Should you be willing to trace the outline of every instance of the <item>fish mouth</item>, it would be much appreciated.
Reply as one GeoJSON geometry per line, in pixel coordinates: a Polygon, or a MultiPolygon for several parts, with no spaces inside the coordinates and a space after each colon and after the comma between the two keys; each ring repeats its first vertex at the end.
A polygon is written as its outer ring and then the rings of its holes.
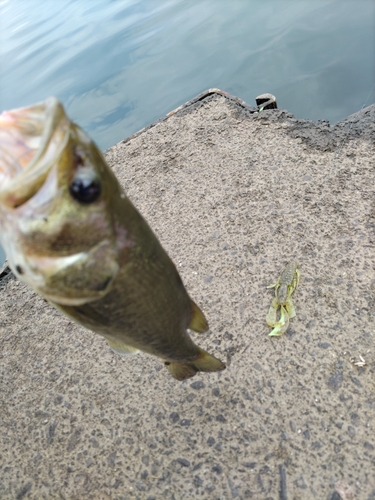
{"type": "Polygon", "coordinates": [[[3,112],[0,116],[0,202],[10,208],[16,208],[30,199],[39,189],[43,184],[52,166],[53,166],[66,145],[69,138],[69,130],[70,122],[66,115],[63,107],[56,98],[50,97],[44,102],[28,107],[3,112]]]}
{"type": "Polygon", "coordinates": [[[20,261],[26,272],[23,277],[24,281],[28,282],[42,295],[52,302],[62,305],[80,305],[97,300],[108,292],[119,270],[119,266],[116,260],[115,250],[113,249],[110,241],[103,240],[88,251],[60,257],[36,256],[36,255],[20,261]],[[43,268],[43,276],[38,272],[43,268]],[[100,261],[100,269],[97,268],[100,261]]]}

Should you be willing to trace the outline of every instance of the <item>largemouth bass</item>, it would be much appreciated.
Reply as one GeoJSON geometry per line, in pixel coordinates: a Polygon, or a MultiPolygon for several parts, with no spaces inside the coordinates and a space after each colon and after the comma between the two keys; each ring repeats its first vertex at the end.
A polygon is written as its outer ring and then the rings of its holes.
{"type": "Polygon", "coordinates": [[[213,372],[225,369],[225,364],[197,346],[188,334],[187,329],[202,333],[207,331],[208,325],[202,312],[189,296],[173,263],[146,222],[127,197],[97,147],[83,131],[67,117],[63,107],[57,99],[49,98],[43,103],[2,113],[0,119],[0,240],[5,250],[12,272],[58,309],[78,323],[103,336],[114,350],[121,354],[135,353],[139,350],[162,358],[167,368],[176,379],[181,380],[194,376],[198,371],[213,372]]]}

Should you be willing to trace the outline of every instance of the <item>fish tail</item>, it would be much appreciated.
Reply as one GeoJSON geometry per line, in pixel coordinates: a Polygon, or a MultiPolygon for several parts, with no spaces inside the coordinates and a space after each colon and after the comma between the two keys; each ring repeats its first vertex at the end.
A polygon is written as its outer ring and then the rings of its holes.
{"type": "Polygon", "coordinates": [[[193,377],[196,373],[200,371],[205,372],[214,372],[223,370],[227,367],[223,362],[219,360],[202,349],[198,347],[199,353],[198,357],[194,361],[178,362],[173,362],[165,361],[166,368],[168,369],[172,376],[178,380],[184,380],[188,378],[193,377]]]}

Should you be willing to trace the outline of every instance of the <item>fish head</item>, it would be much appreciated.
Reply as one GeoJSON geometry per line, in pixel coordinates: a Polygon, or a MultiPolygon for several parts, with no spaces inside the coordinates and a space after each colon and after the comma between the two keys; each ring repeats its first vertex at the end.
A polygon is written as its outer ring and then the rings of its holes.
{"type": "Polygon", "coordinates": [[[98,148],[84,132],[68,118],[61,103],[56,98],[49,98],[45,102],[32,106],[4,112],[0,116],[0,241],[6,252],[11,269],[18,278],[28,284],[50,301],[66,305],[78,305],[98,299],[108,292],[119,268],[118,257],[118,236],[113,218],[113,205],[125,196],[114,175],[105,162],[98,148]]]}

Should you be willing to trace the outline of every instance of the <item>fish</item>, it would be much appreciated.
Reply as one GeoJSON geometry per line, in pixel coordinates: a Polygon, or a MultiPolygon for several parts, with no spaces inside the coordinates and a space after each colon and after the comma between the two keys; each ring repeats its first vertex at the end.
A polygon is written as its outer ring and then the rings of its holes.
{"type": "Polygon", "coordinates": [[[129,199],[98,148],[85,132],[67,116],[63,106],[56,98],[51,97],[42,102],[31,106],[3,112],[0,116],[0,242],[6,253],[11,270],[17,278],[30,286],[56,308],[77,323],[105,338],[112,349],[122,355],[133,354],[139,351],[161,358],[172,376],[179,381],[195,376],[196,372],[217,372],[227,368],[224,363],[195,344],[187,330],[204,334],[208,329],[208,323],[202,311],[190,297],[174,264],[145,220],[129,199]]]}

